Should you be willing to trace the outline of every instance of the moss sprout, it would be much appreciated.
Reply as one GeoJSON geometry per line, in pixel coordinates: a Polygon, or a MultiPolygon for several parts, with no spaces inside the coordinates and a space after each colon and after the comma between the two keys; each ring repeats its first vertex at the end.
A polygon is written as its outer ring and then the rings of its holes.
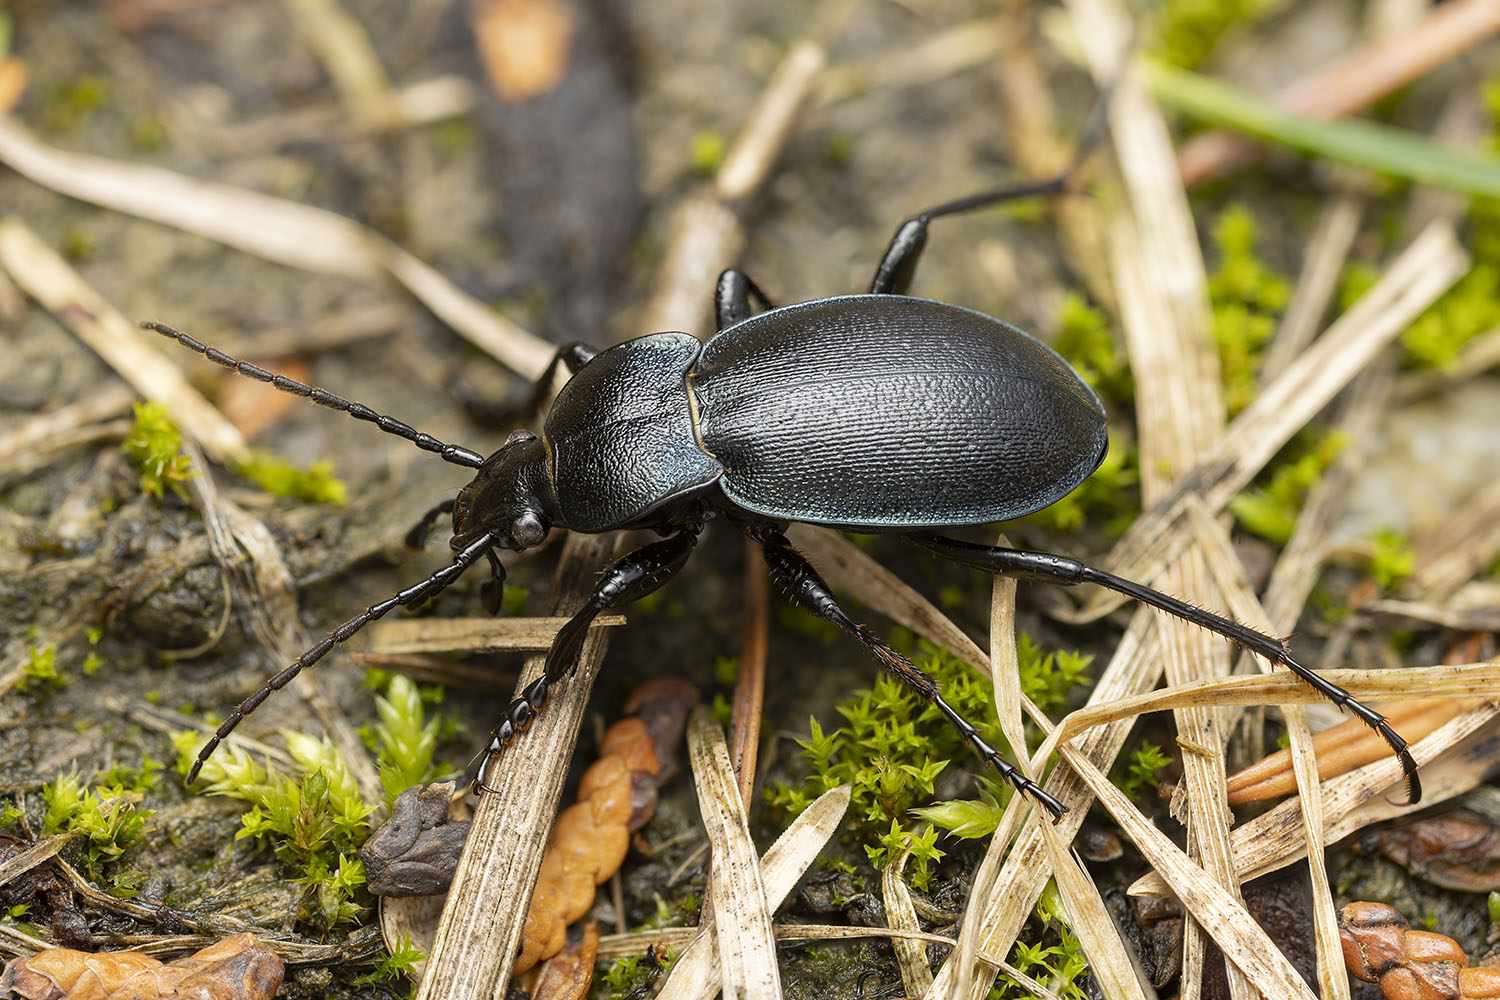
{"type": "Polygon", "coordinates": [[[327,461],[315,461],[305,470],[299,469],[286,460],[266,451],[254,449],[235,463],[235,472],[254,483],[264,491],[273,495],[286,497],[304,502],[341,505],[347,503],[347,487],[333,473],[332,463],[327,461]]]}
{"type": "Polygon", "coordinates": [[[169,417],[163,404],[152,401],[134,403],[135,424],[123,444],[123,449],[140,474],[142,490],[153,497],[162,498],[166,489],[170,489],[181,499],[187,499],[185,483],[194,474],[189,459],[181,453],[182,436],[180,431],[169,417]]]}

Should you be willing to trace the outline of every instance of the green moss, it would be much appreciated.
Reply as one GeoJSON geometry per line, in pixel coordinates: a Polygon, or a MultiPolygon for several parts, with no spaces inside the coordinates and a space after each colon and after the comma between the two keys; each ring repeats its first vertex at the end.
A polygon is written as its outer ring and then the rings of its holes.
{"type": "Polygon", "coordinates": [[[333,473],[332,463],[327,461],[315,461],[304,471],[272,453],[261,450],[253,450],[235,463],[235,472],[254,483],[267,493],[294,499],[304,502],[341,505],[347,503],[347,487],[333,473]]]}
{"type": "Polygon", "coordinates": [[[417,964],[426,960],[426,953],[415,947],[409,935],[403,933],[395,948],[379,960],[371,972],[360,976],[351,981],[351,986],[370,986],[379,983],[393,983],[414,972],[417,964]]]}
{"type": "MultiPolygon", "coordinates": [[[[1081,943],[1071,929],[1054,883],[1049,881],[1038,901],[1034,915],[1043,924],[1041,941],[1034,943],[1018,940],[1011,961],[1017,970],[1036,980],[1047,989],[1049,994],[1064,1000],[1085,1000],[1089,996],[1078,981],[1088,968],[1081,943]]],[[[1031,997],[1031,993],[1006,975],[1001,973],[989,995],[990,1000],[1031,997]]]]}
{"type": "Polygon", "coordinates": [[[715,130],[703,130],[693,135],[690,146],[690,160],[693,172],[702,177],[710,176],[721,165],[727,150],[727,144],[722,135],[715,130]]]}
{"type": "Polygon", "coordinates": [[[369,739],[375,749],[387,806],[403,791],[412,786],[426,783],[436,778],[438,770],[433,762],[440,726],[439,719],[425,719],[423,692],[403,674],[390,674],[384,696],[376,696],[375,703],[378,718],[369,739]]]}
{"type": "MultiPolygon", "coordinates": [[[[1487,262],[1478,262],[1401,334],[1401,342],[1405,350],[1404,364],[1414,369],[1442,368],[1454,362],[1472,339],[1500,325],[1500,266],[1487,262]]],[[[1500,203],[1489,199],[1476,199],[1472,215],[1487,213],[1486,226],[1500,226],[1500,203]]]]}
{"type": "Polygon", "coordinates": [[[44,124],[47,129],[59,131],[74,131],[82,128],[96,112],[105,106],[111,98],[111,85],[109,79],[102,75],[83,75],[67,81],[53,91],[43,113],[44,124]]]}
{"type": "Polygon", "coordinates": [[[1254,253],[1255,225],[1250,212],[1242,205],[1231,205],[1220,217],[1211,234],[1220,262],[1208,279],[1215,339],[1218,349],[1227,410],[1231,416],[1243,409],[1256,395],[1256,378],[1265,348],[1290,297],[1288,281],[1265,266],[1254,253]]]}
{"type": "Polygon", "coordinates": [[[1306,496],[1332,463],[1347,445],[1347,437],[1339,432],[1327,432],[1313,444],[1300,446],[1291,457],[1274,465],[1269,481],[1264,487],[1253,487],[1233,497],[1229,503],[1229,509],[1243,529],[1278,545],[1286,544],[1293,533],[1306,496]]]}
{"type": "MultiPolygon", "coordinates": [[[[919,833],[906,824],[908,815],[931,799],[936,779],[954,759],[980,766],[972,751],[938,711],[893,677],[883,674],[870,689],[862,690],[836,708],[846,724],[829,732],[814,718],[809,720],[810,739],[798,742],[812,773],[799,785],[777,783],[765,793],[770,804],[791,813],[798,813],[824,792],[846,782],[853,788],[849,814],[857,835],[864,839],[872,862],[882,866],[903,846],[913,849],[908,873],[916,886],[926,885],[932,863],[942,856],[935,846],[936,830],[919,833]]],[[[925,643],[927,654],[916,662],[939,680],[945,699],[957,712],[988,734],[1000,733],[991,684],[947,652],[925,643]]],[[[1075,653],[1045,654],[1024,635],[1019,642],[1022,690],[1035,702],[1057,712],[1090,660],[1075,653]]],[[[1008,797],[1010,790],[991,785],[991,798],[996,804],[1008,797]]],[[[945,830],[941,814],[919,814],[945,830]]]]}
{"type": "Polygon", "coordinates": [[[1143,740],[1129,758],[1125,774],[1112,779],[1117,787],[1133,800],[1140,801],[1141,792],[1157,787],[1156,772],[1171,763],[1171,758],[1159,745],[1143,740]]]}
{"type": "Polygon", "coordinates": [[[85,844],[85,865],[89,878],[97,882],[103,881],[105,866],[119,860],[120,856],[144,836],[153,810],[137,809],[141,793],[103,786],[98,790],[89,789],[79,782],[76,772],[70,772],[43,786],[42,791],[45,808],[43,827],[47,834],[66,833],[80,834],[85,844]]]}
{"type": "MultiPolygon", "coordinates": [[[[366,878],[357,851],[368,834],[367,818],[372,809],[365,804],[342,756],[326,738],[320,740],[304,733],[282,732],[298,770],[295,776],[260,765],[241,747],[225,746],[202,767],[208,794],[228,796],[250,803],[251,809],[241,816],[243,826],[236,839],[253,838],[300,873],[294,880],[307,888],[299,917],[325,928],[362,919],[366,911],[358,896],[366,878]]],[[[173,737],[179,753],[177,770],[184,775],[191,765],[202,736],[188,730],[173,737]]]]}
{"type": "Polygon", "coordinates": [[[52,644],[39,649],[34,646],[28,646],[28,657],[21,667],[21,676],[17,682],[17,689],[24,690],[39,687],[61,688],[66,682],[57,669],[56,662],[56,649],[52,644]]]}
{"type": "Polygon", "coordinates": [[[188,458],[181,453],[182,436],[180,431],[168,416],[164,404],[149,401],[134,403],[135,424],[122,446],[127,456],[139,472],[143,492],[161,499],[168,487],[181,499],[187,499],[186,482],[194,473],[188,458]]]}
{"type": "Polygon", "coordinates": [[[1158,25],[1157,54],[1174,65],[1189,69],[1198,65],[1212,52],[1219,41],[1234,26],[1253,23],[1271,11],[1276,5],[1275,0],[1167,0],[1162,6],[1158,25]]]}
{"type": "Polygon", "coordinates": [[[1411,575],[1415,565],[1415,555],[1409,538],[1403,533],[1392,528],[1384,528],[1373,537],[1369,569],[1372,577],[1387,592],[1394,591],[1405,578],[1411,575]]]}
{"type": "Polygon", "coordinates": [[[1118,335],[1104,312],[1090,305],[1082,295],[1070,291],[1065,297],[1059,312],[1059,328],[1054,347],[1102,398],[1118,407],[1128,406],[1134,398],[1134,385],[1125,353],[1120,347],[1118,335]]]}

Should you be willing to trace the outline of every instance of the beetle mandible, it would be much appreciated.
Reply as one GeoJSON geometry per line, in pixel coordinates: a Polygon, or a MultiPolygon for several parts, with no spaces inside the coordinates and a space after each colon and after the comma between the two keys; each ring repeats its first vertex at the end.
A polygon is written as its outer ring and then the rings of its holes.
{"type": "Polygon", "coordinates": [[[803,609],[838,626],[945,716],[984,761],[1058,817],[1065,807],[1006,761],[942,696],[934,679],[844,611],[828,587],[783,534],[795,520],[854,531],[898,533],[949,558],[998,574],[1063,584],[1098,584],[1206,628],[1288,669],[1381,734],[1401,762],[1412,804],[1421,798],[1415,760],[1385,717],[1291,657],[1283,641],[1168,595],[1063,556],[969,543],[933,530],[1011,519],[1048,507],[1080,485],[1104,459],[1106,415],[1096,395],[1059,355],[1027,333],[973,310],[907,295],[933,219],[1015,199],[1064,192],[1074,174],[982,193],[933,207],[901,224],[880,262],[868,292],[776,307],[743,271],[724,271],[714,292],[718,332],[705,343],[681,331],[650,334],[596,353],[575,342],[560,349],[535,387],[537,408],[560,365],[570,372],[538,435],[517,430],[489,457],[439,440],[365,406],[230,357],[162,324],[144,324],[220,364],[375,425],[476,474],[454,499],[432,508],[408,537],[419,546],[438,517],[452,513],[454,562],[339,626],[240,703],[199,753],[188,781],[245,716],[304,669],[391,609],[431,598],[484,558],[492,573],[482,592],[491,613],[497,612],[504,573],[495,550],[533,548],[555,527],[591,533],[646,527],[666,536],[624,556],[605,571],[586,605],[562,627],[548,654],[544,672],[513,701],[492,733],[473,787],[488,791],[487,776],[504,749],[545,705],[549,691],[572,671],[594,618],[657,590],[685,565],[706,520],[720,515],[761,543],[771,578],[803,609]]]}

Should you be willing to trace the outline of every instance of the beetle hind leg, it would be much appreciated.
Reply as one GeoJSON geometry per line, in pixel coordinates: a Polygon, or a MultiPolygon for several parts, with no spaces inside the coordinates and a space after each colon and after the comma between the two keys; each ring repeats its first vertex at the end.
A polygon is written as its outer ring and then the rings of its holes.
{"type": "Polygon", "coordinates": [[[914,533],[905,537],[955,561],[1000,575],[1067,585],[1092,582],[1220,635],[1271,662],[1285,666],[1339,708],[1348,710],[1381,736],[1401,763],[1409,804],[1420,802],[1421,788],[1416,765],[1406,742],[1380,713],[1354,698],[1348,692],[1292,658],[1284,641],[1164,593],[1063,556],[972,543],[935,534],[914,533]]]}
{"type": "Polygon", "coordinates": [[[815,570],[778,529],[758,526],[749,533],[762,543],[768,571],[795,604],[814,615],[836,625],[856,640],[883,665],[925,701],[937,707],[949,723],[988,765],[994,768],[1019,791],[1030,796],[1057,819],[1068,810],[1007,760],[984,740],[977,729],[942,698],[937,681],[866,627],[853,621],[838,603],[831,591],[815,570]]]}

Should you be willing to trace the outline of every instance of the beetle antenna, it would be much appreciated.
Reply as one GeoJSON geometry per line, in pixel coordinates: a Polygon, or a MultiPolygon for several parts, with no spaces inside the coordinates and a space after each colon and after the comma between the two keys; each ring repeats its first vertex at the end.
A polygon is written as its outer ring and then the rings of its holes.
{"type": "Polygon", "coordinates": [[[241,702],[218,729],[199,753],[187,775],[186,782],[192,784],[203,766],[224,739],[273,692],[281,689],[304,669],[316,663],[335,646],[349,639],[371,622],[379,619],[397,606],[409,605],[435,595],[453,582],[497,543],[497,536],[493,533],[486,533],[462,549],[451,564],[438,570],[426,579],[369,608],[336,628],[241,702]]]}
{"type": "Polygon", "coordinates": [[[484,457],[473,451],[456,445],[447,444],[392,417],[378,413],[361,403],[349,401],[319,388],[305,384],[232,357],[166,325],[147,321],[141,326],[159,333],[225,367],[289,393],[308,399],[317,404],[345,412],[356,419],[371,422],[384,431],[404,438],[422,449],[436,454],[447,462],[476,469],[483,464],[484,457]]]}

